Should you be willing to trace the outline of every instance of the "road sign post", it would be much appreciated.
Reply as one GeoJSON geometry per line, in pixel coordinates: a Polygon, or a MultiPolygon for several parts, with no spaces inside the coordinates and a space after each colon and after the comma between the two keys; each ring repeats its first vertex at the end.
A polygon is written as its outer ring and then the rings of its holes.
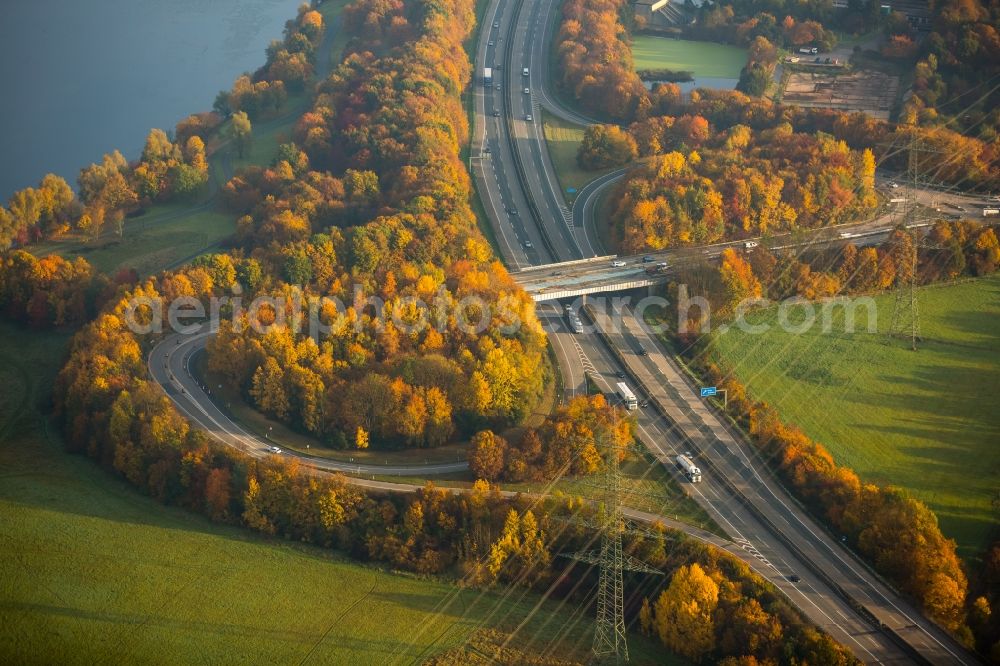
{"type": "Polygon", "coordinates": [[[715,396],[722,393],[724,400],[724,408],[728,408],[728,393],[726,389],[718,389],[715,385],[710,387],[700,387],[700,397],[705,398],[715,396]]]}

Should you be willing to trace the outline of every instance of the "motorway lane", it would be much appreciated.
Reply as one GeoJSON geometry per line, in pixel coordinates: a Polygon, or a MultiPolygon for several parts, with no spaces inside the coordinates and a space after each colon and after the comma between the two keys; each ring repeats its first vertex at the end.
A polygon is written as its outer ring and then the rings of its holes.
{"type": "MultiPolygon", "coordinates": [[[[864,605],[880,622],[894,630],[935,664],[954,664],[973,663],[972,658],[943,631],[887,586],[852,553],[843,547],[821,527],[779,487],[768,471],[761,475],[758,470],[769,469],[753,447],[718,418],[696,394],[696,389],[649,331],[647,326],[626,310],[617,320],[622,324],[617,331],[604,314],[597,313],[602,327],[618,348],[628,365],[629,372],[640,379],[651,391],[650,398],[665,407],[675,426],[704,458],[705,453],[710,455],[714,465],[732,481],[742,495],[752,501],[756,510],[794,542],[803,559],[825,576],[831,577],[854,599],[864,605]],[[641,348],[647,351],[646,357],[636,353],[641,348]]],[[[759,533],[756,542],[766,537],[766,533],[759,533]]]]}
{"type": "Polygon", "coordinates": [[[523,0],[513,27],[508,62],[508,84],[505,90],[509,104],[510,117],[509,124],[528,189],[527,195],[533,198],[539,218],[538,222],[559,261],[575,260],[584,256],[570,228],[571,213],[564,201],[545,141],[541,118],[535,99],[538,87],[534,82],[529,46],[541,38],[544,29],[537,21],[542,8],[539,0],[523,0]],[[523,76],[523,68],[529,68],[529,76],[523,76]],[[523,92],[527,87],[529,94],[523,92]]]}
{"type": "Polygon", "coordinates": [[[627,167],[610,172],[593,180],[578,192],[572,210],[572,220],[574,232],[579,237],[587,238],[586,245],[592,249],[596,255],[607,254],[607,248],[604,247],[596,230],[596,206],[602,193],[625,176],[629,169],[627,167]]]}
{"type": "Polygon", "coordinates": [[[403,476],[431,476],[465,471],[468,467],[466,461],[420,465],[373,465],[338,461],[316,456],[288,452],[273,454],[270,449],[275,443],[252,434],[231,419],[219,409],[190,373],[190,363],[193,356],[202,350],[213,332],[208,329],[189,335],[177,333],[169,335],[154,347],[149,356],[148,365],[151,376],[163,389],[178,408],[191,422],[217,440],[255,457],[278,455],[297,457],[316,469],[362,475],[403,476]]]}
{"type": "MultiPolygon", "coordinates": [[[[718,481],[707,477],[701,484],[692,484],[676,471],[672,457],[684,450],[673,444],[677,439],[670,424],[653,409],[636,410],[639,438],[670,472],[678,475],[679,482],[734,540],[725,549],[749,564],[754,570],[776,585],[813,622],[849,647],[867,663],[910,663],[902,651],[883,635],[859,617],[853,609],[780,542],[769,534],[767,528],[718,481]],[[787,578],[794,573],[802,579],[793,585],[787,578]]],[[[564,317],[560,309],[543,305],[541,315],[548,331],[561,368],[585,367],[601,391],[613,396],[620,366],[596,335],[574,335],[559,323],[564,317]]]]}
{"type": "Polygon", "coordinates": [[[550,262],[555,260],[548,252],[536,224],[523,216],[531,216],[528,202],[517,180],[513,156],[508,139],[508,128],[503,110],[503,89],[506,85],[508,70],[502,67],[502,54],[506,47],[505,37],[512,19],[513,0],[493,0],[486,12],[477,51],[473,81],[474,107],[474,130],[470,156],[470,168],[476,181],[481,200],[494,229],[501,255],[508,266],[515,269],[528,265],[550,262]],[[482,80],[485,67],[493,68],[493,83],[487,87],[482,80]],[[502,111],[500,117],[492,116],[494,110],[502,111]]]}

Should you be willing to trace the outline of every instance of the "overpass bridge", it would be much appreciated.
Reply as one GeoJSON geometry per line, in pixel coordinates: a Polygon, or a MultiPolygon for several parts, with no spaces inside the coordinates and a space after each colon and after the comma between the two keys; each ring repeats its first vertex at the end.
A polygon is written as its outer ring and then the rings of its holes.
{"type": "MultiPolygon", "coordinates": [[[[611,255],[526,267],[511,275],[536,303],[603,293],[610,293],[650,287],[668,282],[678,269],[718,259],[724,250],[729,248],[743,250],[747,241],[743,240],[705,246],[679,248],[642,255],[624,256],[611,255]],[[645,270],[665,261],[670,267],[662,272],[651,274],[645,270]]],[[[766,245],[773,251],[801,251],[842,245],[851,242],[859,247],[880,244],[895,227],[883,224],[873,227],[843,226],[816,230],[766,239],[747,239],[766,245]]],[[[923,233],[931,222],[921,222],[905,226],[923,233]]]]}
{"type": "MultiPolygon", "coordinates": [[[[645,268],[656,263],[642,263],[642,258],[620,259],[614,256],[605,256],[530,267],[513,274],[515,281],[537,302],[580,297],[592,294],[624,291],[667,283],[669,271],[652,275],[646,273],[645,268]],[[612,261],[625,261],[626,266],[613,266],[612,261]]],[[[656,261],[668,261],[665,257],[656,261]]]]}

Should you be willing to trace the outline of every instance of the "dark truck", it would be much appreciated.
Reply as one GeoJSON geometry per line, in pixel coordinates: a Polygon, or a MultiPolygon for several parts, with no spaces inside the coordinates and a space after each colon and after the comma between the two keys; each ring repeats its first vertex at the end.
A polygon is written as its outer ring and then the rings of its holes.
{"type": "Polygon", "coordinates": [[[653,266],[648,267],[644,270],[647,274],[652,275],[661,274],[665,272],[670,268],[667,262],[661,262],[653,266]]]}

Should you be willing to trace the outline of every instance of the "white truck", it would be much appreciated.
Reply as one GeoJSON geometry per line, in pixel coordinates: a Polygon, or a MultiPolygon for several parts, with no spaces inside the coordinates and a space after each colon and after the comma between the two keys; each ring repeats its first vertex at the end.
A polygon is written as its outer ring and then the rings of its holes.
{"type": "Polygon", "coordinates": [[[635,395],[624,382],[618,382],[616,386],[616,393],[629,411],[638,409],[638,401],[635,395]]]}
{"type": "Polygon", "coordinates": [[[692,461],[689,457],[690,453],[685,455],[679,455],[675,458],[677,466],[681,469],[690,482],[694,483],[698,483],[702,481],[702,475],[701,471],[692,461]]]}
{"type": "Polygon", "coordinates": [[[818,54],[818,47],[807,47],[805,48],[799,48],[798,51],[800,54],[814,55],[818,54]]]}

